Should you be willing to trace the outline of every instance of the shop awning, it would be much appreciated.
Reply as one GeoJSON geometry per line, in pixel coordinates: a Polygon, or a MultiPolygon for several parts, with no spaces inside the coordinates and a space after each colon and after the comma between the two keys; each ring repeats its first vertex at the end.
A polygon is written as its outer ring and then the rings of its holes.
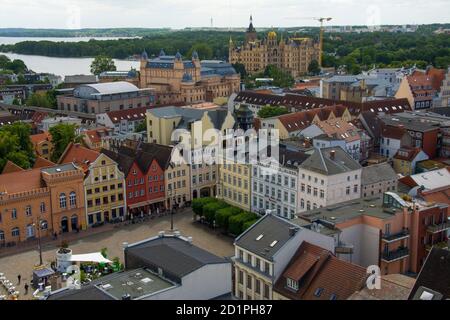
{"type": "Polygon", "coordinates": [[[87,262],[106,263],[111,263],[113,262],[103,257],[103,255],[99,252],[95,253],[81,254],[76,254],[72,255],[70,261],[79,262],[87,262]]]}

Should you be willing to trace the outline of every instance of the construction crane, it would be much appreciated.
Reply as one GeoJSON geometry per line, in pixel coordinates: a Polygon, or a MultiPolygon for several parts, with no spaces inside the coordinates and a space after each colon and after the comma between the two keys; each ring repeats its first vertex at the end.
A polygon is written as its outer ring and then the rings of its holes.
{"type": "MultiPolygon", "coordinates": [[[[326,22],[332,20],[332,18],[330,17],[301,17],[295,19],[304,19],[315,20],[320,22],[320,27],[319,46],[319,54],[318,63],[320,68],[322,68],[323,45],[323,39],[324,29],[323,24],[325,20],[326,22]]],[[[290,17],[291,19],[293,18],[291,17],[290,17]]]]}
{"type": "Polygon", "coordinates": [[[318,63],[320,68],[322,68],[322,64],[323,48],[323,37],[324,31],[323,22],[332,20],[332,18],[330,17],[324,18],[320,17],[322,18],[312,18],[320,22],[320,30],[319,49],[319,59],[318,63]]]}

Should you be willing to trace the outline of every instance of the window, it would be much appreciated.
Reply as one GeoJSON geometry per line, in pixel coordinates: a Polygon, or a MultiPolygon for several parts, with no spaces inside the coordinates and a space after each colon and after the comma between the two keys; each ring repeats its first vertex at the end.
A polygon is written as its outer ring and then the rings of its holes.
{"type": "Polygon", "coordinates": [[[71,208],[77,207],[76,206],[76,194],[75,192],[71,192],[69,196],[69,200],[71,208]]]}
{"type": "Polygon", "coordinates": [[[30,205],[29,205],[27,206],[26,207],[26,216],[31,216],[32,214],[32,210],[30,205]]]}
{"type": "Polygon", "coordinates": [[[264,297],[265,299],[269,299],[270,298],[269,285],[265,284],[264,285],[264,297]]]}
{"type": "Polygon", "coordinates": [[[247,275],[247,287],[248,289],[252,289],[252,277],[249,275],[247,275]]]}
{"type": "Polygon", "coordinates": [[[12,237],[19,237],[20,233],[20,232],[19,228],[15,227],[17,228],[13,228],[11,233],[12,235],[12,237]]]}
{"type": "Polygon", "coordinates": [[[256,279],[255,280],[255,293],[260,294],[261,292],[261,284],[260,280],[256,279]]]}
{"type": "Polygon", "coordinates": [[[1,229],[0,231],[0,241],[6,240],[5,239],[4,233],[1,229]]]}
{"type": "Polygon", "coordinates": [[[239,271],[239,275],[238,280],[239,284],[243,284],[243,280],[244,276],[243,271],[239,271]]]}
{"type": "Polygon", "coordinates": [[[121,189],[123,186],[123,184],[121,183],[118,184],[118,189],[121,189]]]}
{"type": "Polygon", "coordinates": [[[48,228],[48,222],[46,220],[42,220],[44,221],[41,221],[41,230],[47,230],[48,228]]]}
{"type": "Polygon", "coordinates": [[[316,297],[320,297],[324,289],[322,288],[317,288],[314,293],[314,294],[316,297]]]}
{"type": "Polygon", "coordinates": [[[298,290],[298,281],[288,278],[287,279],[287,287],[294,290],[298,290]]]}
{"type": "Polygon", "coordinates": [[[67,201],[65,193],[61,193],[59,199],[60,204],[60,208],[65,209],[67,206],[67,201]]]}
{"type": "Polygon", "coordinates": [[[348,185],[346,188],[346,195],[349,195],[350,193],[350,188],[348,185]]]}

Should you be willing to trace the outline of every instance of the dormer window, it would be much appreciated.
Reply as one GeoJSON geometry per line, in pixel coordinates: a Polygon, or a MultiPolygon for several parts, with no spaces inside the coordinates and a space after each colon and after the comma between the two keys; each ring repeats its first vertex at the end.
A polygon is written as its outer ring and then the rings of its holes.
{"type": "Polygon", "coordinates": [[[288,278],[287,279],[287,284],[286,282],[287,287],[293,290],[297,291],[299,286],[298,281],[288,278]]]}

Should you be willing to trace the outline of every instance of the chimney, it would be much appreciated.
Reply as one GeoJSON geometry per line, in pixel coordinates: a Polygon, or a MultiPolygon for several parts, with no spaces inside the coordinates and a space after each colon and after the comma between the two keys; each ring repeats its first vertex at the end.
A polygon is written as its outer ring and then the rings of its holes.
{"type": "Polygon", "coordinates": [[[295,227],[289,227],[289,236],[292,237],[295,235],[298,229],[295,227]]]}
{"type": "Polygon", "coordinates": [[[336,153],[334,149],[330,151],[330,158],[331,160],[335,160],[335,153],[336,153]]]}

